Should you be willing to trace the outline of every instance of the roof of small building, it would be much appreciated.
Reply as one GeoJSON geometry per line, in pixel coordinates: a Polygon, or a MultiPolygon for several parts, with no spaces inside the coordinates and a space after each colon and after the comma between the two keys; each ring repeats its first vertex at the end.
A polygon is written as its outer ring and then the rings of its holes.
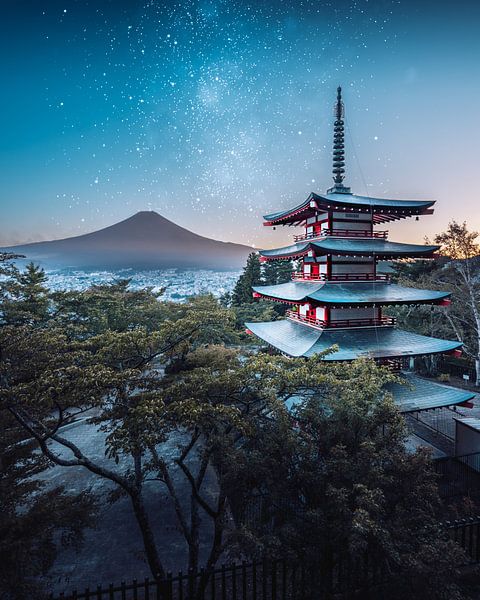
{"type": "Polygon", "coordinates": [[[402,257],[418,257],[432,254],[440,248],[436,245],[429,245],[409,244],[389,241],[377,238],[370,238],[356,239],[328,237],[317,241],[307,241],[271,250],[263,250],[259,252],[262,257],[273,259],[286,259],[298,256],[304,255],[311,250],[318,256],[327,254],[355,256],[371,256],[399,258],[402,257]]]}
{"type": "Polygon", "coordinates": [[[289,302],[297,302],[313,300],[321,304],[341,306],[354,305],[370,305],[374,304],[389,305],[431,303],[439,302],[450,295],[450,292],[427,290],[400,286],[395,284],[380,282],[352,282],[344,283],[291,281],[283,284],[264,286],[256,286],[251,289],[263,296],[289,302]]]}
{"type": "MultiPolygon", "coordinates": [[[[319,209],[326,209],[339,210],[355,208],[359,210],[371,209],[375,214],[380,211],[389,214],[390,210],[394,216],[396,211],[402,213],[406,216],[413,214],[420,214],[433,206],[434,201],[402,200],[376,198],[365,196],[361,196],[349,193],[328,193],[320,195],[312,192],[303,202],[294,207],[268,214],[264,216],[265,222],[272,223],[291,218],[297,215],[299,219],[303,218],[299,215],[305,212],[305,210],[310,208],[310,202],[315,201],[319,209]]],[[[378,221],[391,219],[382,219],[381,214],[378,221]]]]}
{"type": "Polygon", "coordinates": [[[470,400],[475,396],[475,393],[465,390],[442,384],[425,379],[413,373],[405,372],[400,376],[404,381],[404,385],[397,383],[387,384],[386,389],[392,393],[395,402],[401,412],[413,412],[435,408],[457,405],[470,400]]]}
{"type": "MultiPolygon", "coordinates": [[[[405,413],[457,405],[462,404],[472,399],[476,395],[469,391],[445,385],[429,380],[423,378],[412,372],[403,372],[399,374],[400,383],[389,383],[384,386],[384,390],[392,394],[393,399],[400,412],[405,413]]],[[[305,396],[300,393],[287,399],[286,405],[289,410],[295,406],[305,401],[305,396]]],[[[470,419],[456,419],[459,421],[477,421],[480,428],[480,419],[470,419]]],[[[422,444],[416,444],[417,447],[422,444]]]]}
{"type": "Polygon", "coordinates": [[[460,342],[440,339],[416,334],[394,328],[377,327],[322,330],[286,319],[271,322],[245,323],[246,327],[255,335],[284,354],[294,357],[309,357],[327,350],[337,344],[338,350],[325,356],[324,360],[331,361],[353,360],[359,358],[389,358],[415,356],[448,352],[463,346],[460,342]]]}
{"type": "MultiPolygon", "coordinates": [[[[480,432],[480,418],[472,417],[454,417],[455,421],[459,424],[464,425],[476,431],[480,432]]],[[[471,397],[472,398],[476,395],[472,393],[471,397]]]]}

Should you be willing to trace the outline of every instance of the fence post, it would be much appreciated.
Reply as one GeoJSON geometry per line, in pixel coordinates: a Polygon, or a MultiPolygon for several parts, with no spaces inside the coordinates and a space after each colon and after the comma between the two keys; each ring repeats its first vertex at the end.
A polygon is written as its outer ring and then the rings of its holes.
{"type": "Polygon", "coordinates": [[[221,579],[222,585],[221,583],[222,591],[222,600],[227,600],[226,589],[226,578],[225,565],[223,564],[221,568],[221,579]]]}
{"type": "Polygon", "coordinates": [[[156,600],[172,600],[173,596],[173,590],[172,573],[169,572],[166,579],[156,580],[156,600]]]}
{"type": "Polygon", "coordinates": [[[144,581],[145,595],[144,593],[145,600],[149,600],[150,597],[149,592],[149,579],[147,576],[144,581]]]}
{"type": "Polygon", "coordinates": [[[277,561],[273,560],[272,564],[271,575],[271,592],[272,600],[277,600],[277,561]]]}

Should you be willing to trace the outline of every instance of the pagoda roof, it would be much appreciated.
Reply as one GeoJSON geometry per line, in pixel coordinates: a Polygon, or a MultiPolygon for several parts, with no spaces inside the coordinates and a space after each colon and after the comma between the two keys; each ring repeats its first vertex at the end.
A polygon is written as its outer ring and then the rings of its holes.
{"type": "Polygon", "coordinates": [[[356,305],[390,305],[432,303],[439,302],[451,295],[449,292],[420,289],[400,286],[395,284],[380,282],[354,282],[342,283],[320,282],[302,282],[293,281],[285,283],[267,286],[256,286],[251,289],[263,296],[292,303],[311,300],[318,302],[323,305],[343,306],[356,305]]]}
{"type": "Polygon", "coordinates": [[[404,383],[391,383],[386,385],[385,389],[391,393],[396,404],[401,412],[412,412],[461,404],[475,397],[475,393],[435,382],[425,379],[413,373],[405,372],[400,376],[404,383]]]}
{"type": "MultiPolygon", "coordinates": [[[[306,241],[271,250],[263,250],[259,252],[261,256],[271,260],[280,259],[286,259],[303,256],[312,250],[317,256],[328,254],[350,256],[370,256],[374,255],[383,258],[392,258],[413,257],[430,256],[440,248],[436,245],[424,245],[393,242],[378,238],[368,238],[356,239],[333,237],[329,236],[315,241],[306,241]]],[[[312,256],[310,262],[316,261],[312,256]]]]}
{"type": "Polygon", "coordinates": [[[349,193],[328,193],[320,195],[312,192],[303,202],[291,208],[264,215],[265,225],[282,224],[300,222],[312,215],[318,210],[331,210],[340,211],[350,209],[374,214],[374,222],[378,223],[395,220],[414,215],[428,214],[435,201],[402,200],[378,198],[357,195],[349,193]],[[313,201],[315,206],[310,206],[313,201]]]}
{"type": "Polygon", "coordinates": [[[359,358],[390,358],[415,356],[449,352],[462,346],[461,342],[433,338],[389,327],[352,328],[339,330],[317,329],[287,319],[270,322],[246,323],[246,327],[255,335],[283,353],[293,357],[309,357],[329,349],[334,345],[338,345],[338,350],[325,356],[324,360],[331,361],[353,360],[359,358]]]}

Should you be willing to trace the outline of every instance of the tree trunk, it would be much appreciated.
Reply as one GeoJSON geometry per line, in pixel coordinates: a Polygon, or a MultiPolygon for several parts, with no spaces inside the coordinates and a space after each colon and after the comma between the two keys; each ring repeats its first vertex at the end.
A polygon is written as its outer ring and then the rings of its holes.
{"type": "Polygon", "coordinates": [[[143,503],[143,500],[140,493],[136,491],[129,493],[134,511],[141,533],[148,563],[153,576],[156,580],[165,578],[165,571],[159,557],[152,530],[149,521],[148,516],[143,503]]]}

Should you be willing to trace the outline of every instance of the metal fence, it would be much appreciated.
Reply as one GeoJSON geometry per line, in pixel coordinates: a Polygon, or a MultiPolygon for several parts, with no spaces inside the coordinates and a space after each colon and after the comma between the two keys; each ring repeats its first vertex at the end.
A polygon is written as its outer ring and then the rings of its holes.
{"type": "Polygon", "coordinates": [[[334,568],[328,570],[328,574],[322,575],[322,567],[309,568],[304,565],[285,559],[226,565],[211,571],[200,570],[196,572],[180,573],[176,575],[168,574],[167,578],[159,581],[149,579],[116,585],[112,584],[56,596],[51,595],[50,600],[239,600],[319,600],[331,598],[333,594],[343,598],[350,597],[350,590],[361,591],[370,589],[380,584],[383,578],[379,569],[366,556],[354,561],[337,561],[334,568]]]}
{"type": "MultiPolygon", "coordinates": [[[[367,555],[353,561],[335,561],[335,567],[328,570],[328,575],[321,575],[322,568],[310,568],[285,559],[226,565],[210,571],[200,570],[196,572],[180,573],[174,576],[170,572],[164,580],[152,580],[148,579],[117,585],[112,584],[56,596],[51,595],[50,600],[252,600],[319,600],[336,596],[340,598],[352,598],[352,593],[367,592],[386,582],[386,576],[367,555]]],[[[464,565],[480,564],[480,517],[476,517],[444,523],[448,536],[465,550],[466,559],[464,565]]]]}
{"type": "Polygon", "coordinates": [[[480,564],[480,517],[474,517],[476,518],[463,519],[451,522],[446,522],[445,524],[451,539],[460,545],[465,552],[467,559],[467,564],[480,564]]]}
{"type": "Polygon", "coordinates": [[[473,453],[465,455],[441,458],[434,461],[435,470],[439,477],[438,485],[440,497],[445,500],[450,498],[471,496],[472,497],[480,496],[480,453],[473,453]]]}

